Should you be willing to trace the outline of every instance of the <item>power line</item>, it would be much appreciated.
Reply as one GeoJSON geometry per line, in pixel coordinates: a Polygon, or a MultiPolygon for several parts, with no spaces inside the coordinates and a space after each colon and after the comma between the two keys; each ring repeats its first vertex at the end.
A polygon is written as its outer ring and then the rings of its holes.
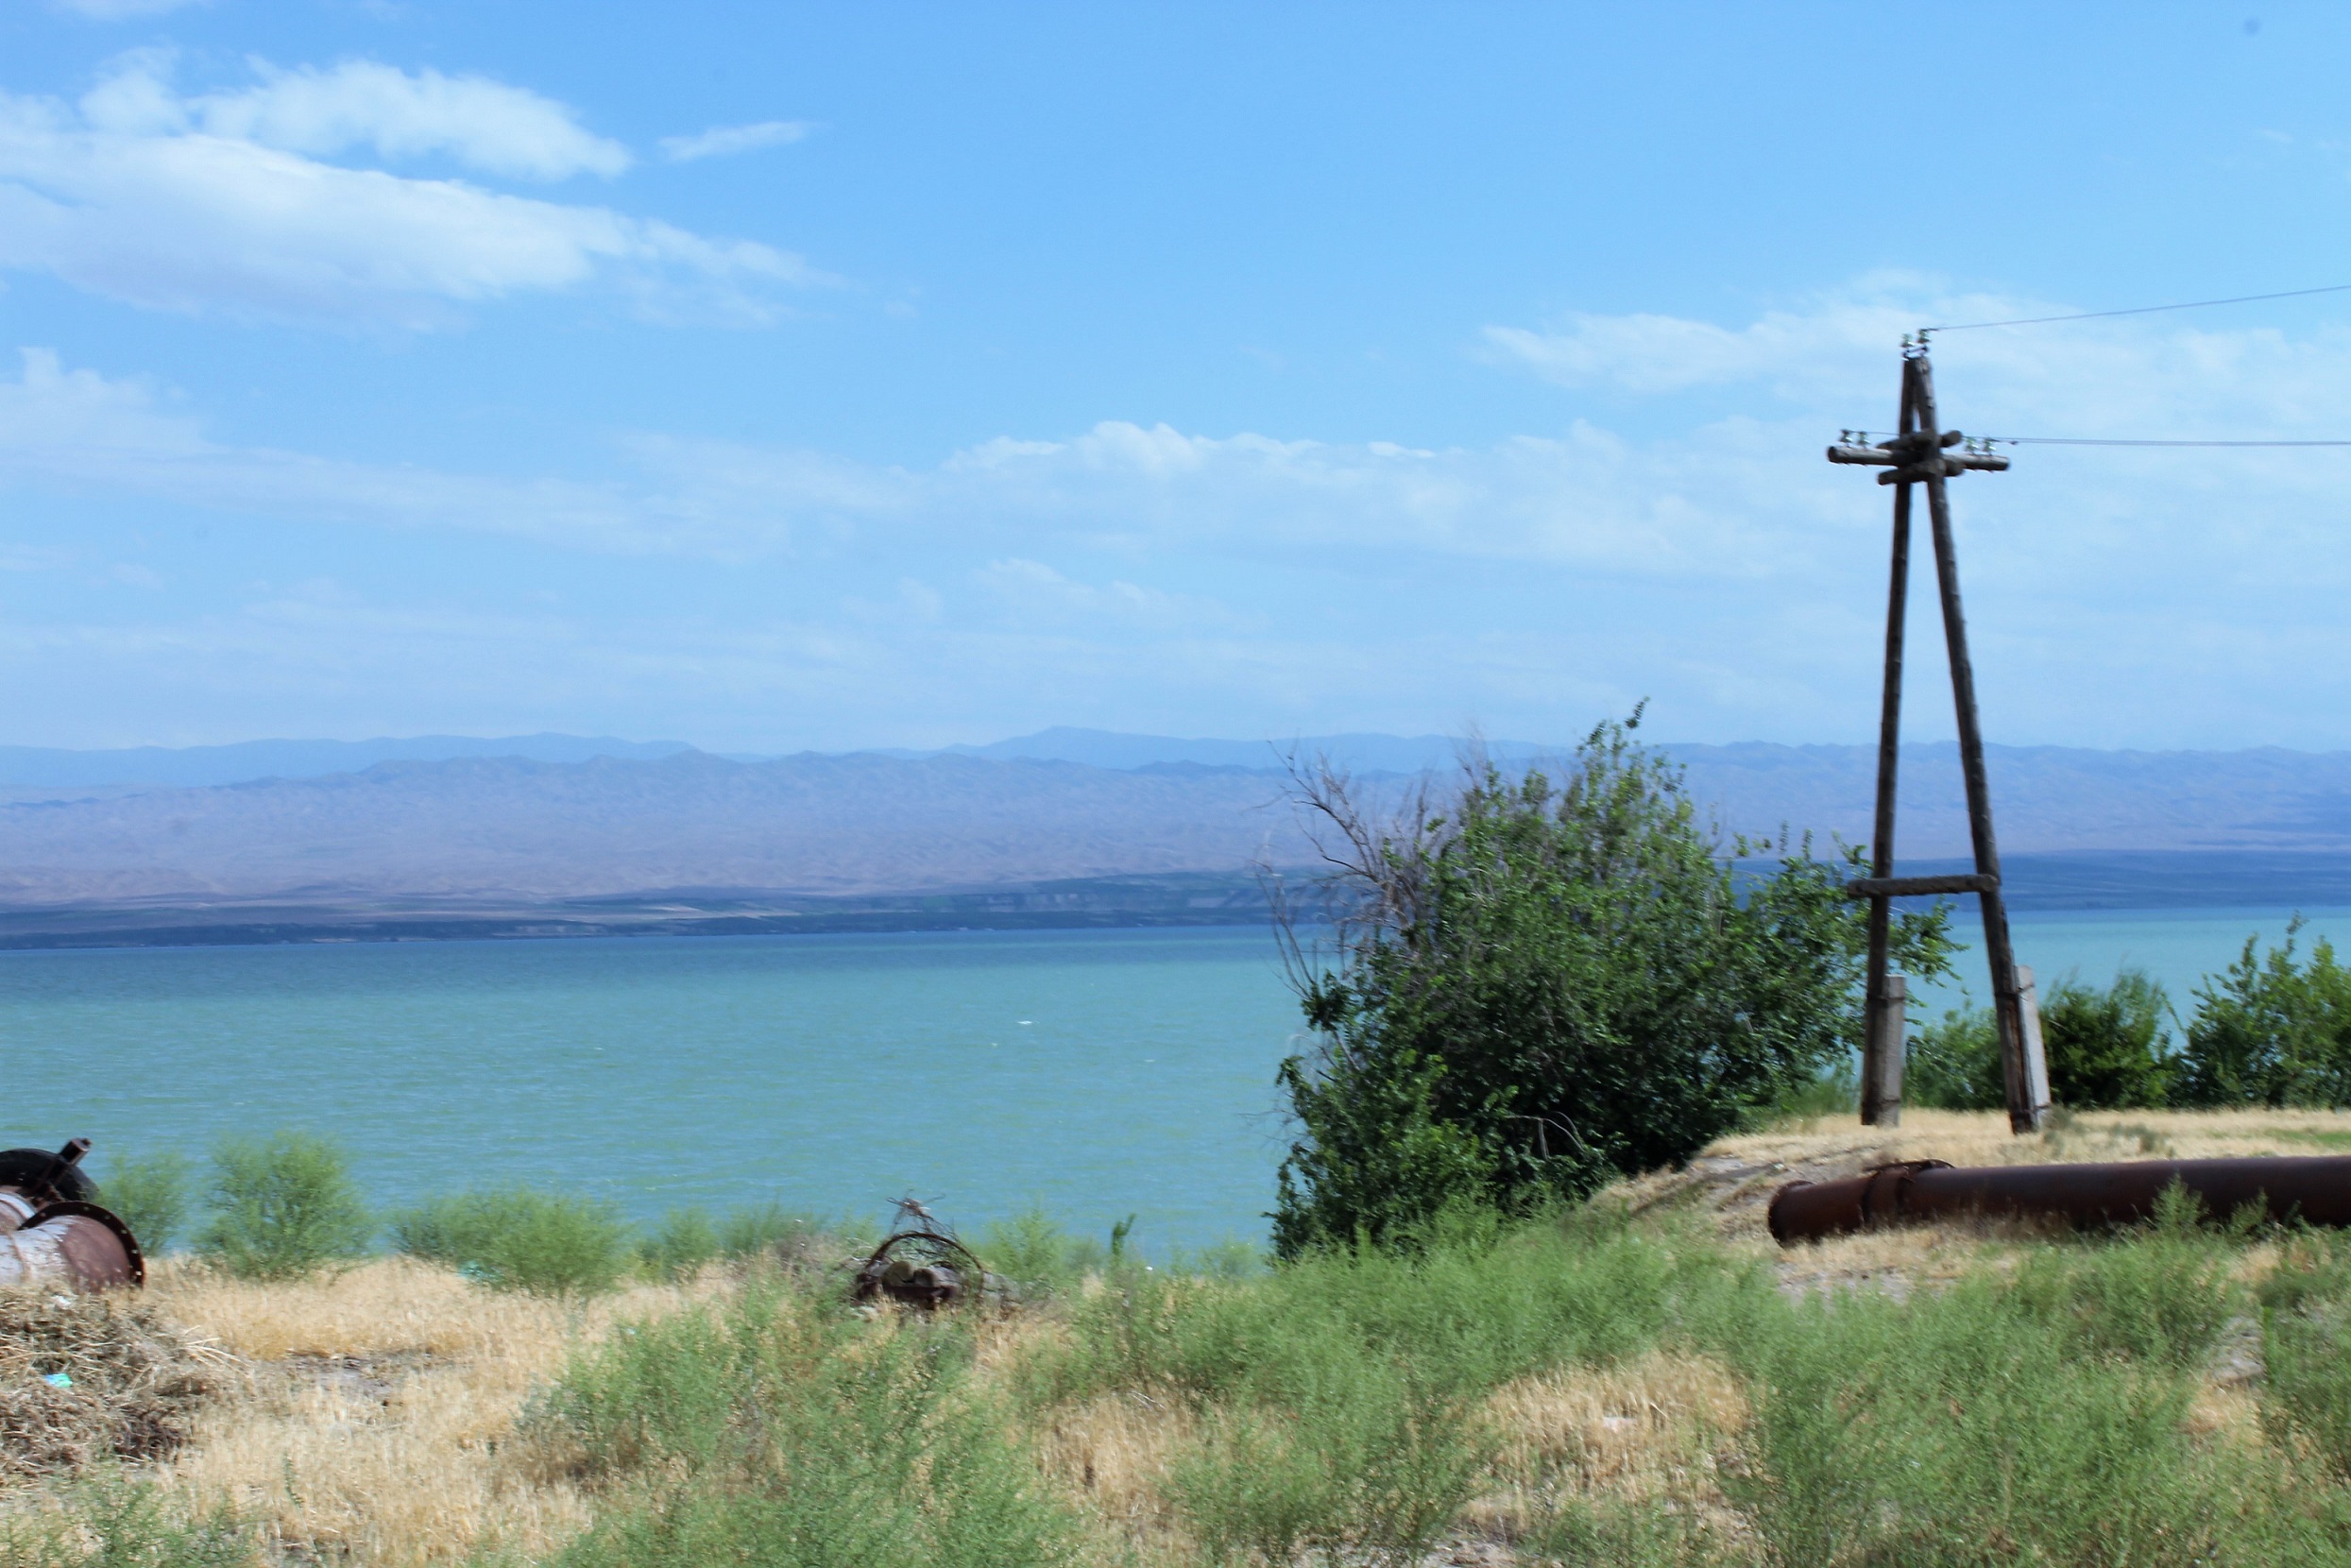
{"type": "Polygon", "coordinates": [[[2226,440],[2009,437],[1991,436],[1984,439],[2012,445],[2026,444],[2081,446],[2195,448],[2351,448],[2351,439],[2302,440],[2226,440]]]}
{"type": "Polygon", "coordinates": [[[2351,283],[2314,288],[2159,305],[2064,315],[2042,317],[1936,326],[1923,329],[1921,332],[1941,332],[2067,322],[2289,298],[2351,291],[2351,283]]]}
{"type": "MultiPolygon", "coordinates": [[[[2310,439],[2250,440],[2216,439],[2019,437],[1993,435],[1968,438],[1972,443],[2020,445],[2045,445],[2155,448],[2351,448],[2351,439],[2310,439]]],[[[1862,430],[1847,433],[1860,442],[1889,440],[1894,437],[1862,430]]]]}

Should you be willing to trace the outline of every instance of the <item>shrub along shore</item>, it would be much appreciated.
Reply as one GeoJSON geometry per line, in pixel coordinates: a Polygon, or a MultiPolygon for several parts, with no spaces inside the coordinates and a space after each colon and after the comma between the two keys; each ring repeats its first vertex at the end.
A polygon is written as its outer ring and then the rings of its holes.
{"type": "MultiPolygon", "coordinates": [[[[0,1560],[29,1565],[371,1563],[946,1565],[1489,1560],[1566,1564],[2321,1563],[2351,1558],[2351,1254],[2342,1237],[2239,1225],[2177,1205],[2148,1228],[2076,1238],[1969,1227],[1858,1236],[1781,1255],[1758,1237],[1754,1205],[1709,1192],[1698,1167],[1529,1218],[1455,1208],[1389,1247],[1313,1249],[1276,1266],[1239,1253],[1149,1261],[1029,1217],[977,1232],[975,1250],[1019,1287],[1017,1304],[926,1316],[848,1304],[842,1230],[765,1211],[672,1219],[636,1234],[598,1203],[511,1188],[460,1196],[390,1218],[395,1255],[357,1255],[368,1229],[331,1144],[289,1134],[222,1150],[246,1202],[214,1205],[137,1308],[228,1358],[180,1443],[121,1464],[95,1454],[0,1498],[0,1560]]],[[[2111,1158],[2154,1137],[2201,1152],[2351,1135],[2351,1116],[2155,1112],[2124,1124],[2081,1116],[2014,1158],[2111,1158]]],[[[1718,1146],[1727,1166],[1870,1159],[1868,1130],[1780,1128],[1718,1146]]],[[[1994,1117],[1922,1115],[1897,1153],[2001,1147],[1994,1117]]],[[[108,1397],[99,1356],[57,1396],[108,1397]]]]}
{"type": "MultiPolygon", "coordinates": [[[[2227,969],[2194,989],[2192,1010],[2184,1020],[2163,987],[2142,972],[2126,966],[2103,989],[2068,975],[2052,985],[2040,1002],[2053,1099],[2072,1110],[2351,1106],[2351,976],[2324,937],[2304,956],[2297,951],[2302,921],[2295,919],[2285,941],[2263,951],[2253,937],[2227,969]]],[[[1909,1047],[1904,1098],[1915,1104],[1942,1109],[1993,1109],[2004,1104],[1995,1029],[1988,1009],[1963,1007],[1930,1024],[1909,1047]]]]}
{"type": "MultiPolygon", "coordinates": [[[[42,1440],[0,1503],[0,1561],[165,1568],[311,1562],[818,1568],[1485,1562],[1838,1568],[1979,1564],[2308,1564],[2351,1562],[2351,1241],[2197,1213],[2180,1197],[2145,1228],[2081,1236],[1964,1223],[1772,1249],[1761,1227],[1770,1186],[1903,1159],[2058,1160],[2351,1148],[2351,981],[2328,949],[2254,951],[2207,986],[2175,1047],[2167,998],[2141,976],[2052,985],[2043,1012],[2060,1115],[2042,1136],[2011,1140],[1997,1115],[1923,1108],[1999,1102],[1987,1021],[1962,1011],[1925,1031],[1913,1054],[1913,1113],[1899,1131],[1805,1122],[1848,1101],[1867,932],[1844,887],[1859,857],[1784,836],[1722,856],[1668,761],[1635,742],[1638,714],[1596,728],[1559,778],[1482,766],[1380,810],[1328,768],[1298,780],[1333,872],[1323,927],[1284,926],[1315,1047],[1284,1065],[1293,1135],[1274,1186],[1270,1259],[1243,1249],[1162,1259],[1069,1237],[1036,1215],[980,1230],[971,1246],[1013,1287],[934,1315],[849,1302],[847,1230],[773,1209],[676,1214],[639,1231],[607,1203],[513,1186],[459,1193],[383,1216],[368,1211],[332,1143],[295,1132],[222,1145],[208,1175],[168,1154],[117,1166],[103,1195],[155,1246],[187,1236],[137,1307],[26,1298],[0,1316],[0,1440],[42,1440]]],[[[1949,972],[1948,911],[1902,917],[1894,950],[1914,976],[1949,972]]]]}

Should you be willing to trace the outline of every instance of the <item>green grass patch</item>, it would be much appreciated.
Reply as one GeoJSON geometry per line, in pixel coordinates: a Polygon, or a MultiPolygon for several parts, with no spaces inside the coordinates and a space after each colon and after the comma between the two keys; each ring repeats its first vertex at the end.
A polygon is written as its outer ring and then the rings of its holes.
{"type": "Polygon", "coordinates": [[[728,1304],[634,1326],[575,1361],[566,1378],[525,1420],[528,1437],[564,1456],[584,1478],[616,1495],[594,1529],[557,1559],[570,1568],[699,1568],[717,1561],[853,1568],[882,1562],[927,1568],[1049,1567],[1078,1561],[1076,1523],[1046,1494],[1034,1467],[969,1381],[969,1337],[953,1320],[877,1332],[830,1304],[767,1282],[728,1304]]]}
{"type": "Polygon", "coordinates": [[[487,1287],[546,1296],[588,1295],[614,1289],[625,1274],[633,1258],[631,1229],[614,1205],[599,1201],[516,1186],[448,1195],[394,1215],[390,1225],[396,1244],[403,1253],[450,1265],[487,1287]]]}

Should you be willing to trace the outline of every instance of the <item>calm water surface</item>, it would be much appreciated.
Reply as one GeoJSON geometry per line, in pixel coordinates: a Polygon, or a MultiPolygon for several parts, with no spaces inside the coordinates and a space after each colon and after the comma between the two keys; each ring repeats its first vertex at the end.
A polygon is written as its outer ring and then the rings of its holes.
{"type": "MultiPolygon", "coordinates": [[[[2011,917],[2011,936],[2019,963],[2031,966],[2041,991],[2071,973],[2087,983],[2104,985],[2123,964],[2139,967],[2163,983],[2183,1022],[2194,1013],[2194,990],[2237,959],[2248,936],[2258,935],[2264,946],[2284,941],[2294,911],[2286,909],[2233,908],[2134,912],[2041,912],[2011,917]]],[[[1980,926],[1970,898],[1964,901],[1968,912],[1954,922],[1954,935],[1969,946],[1955,961],[1955,980],[1913,989],[1931,1014],[1962,1001],[1987,1004],[1990,987],[1980,926]]],[[[2296,950],[2306,958],[2314,940],[2330,935],[2340,946],[2351,947],[2351,909],[2307,910],[2296,950]]]]}
{"type": "MultiPolygon", "coordinates": [[[[518,1180],[605,1193],[643,1216],[685,1202],[722,1206],[774,1198],[803,1211],[870,1216],[909,1191],[969,1226],[1038,1203],[1067,1224],[1097,1233],[1133,1212],[1139,1240],[1160,1249],[1262,1236],[1282,1144],[1273,1069],[1297,1044],[1295,1009],[1264,929],[363,945],[0,954],[0,1046],[9,1067],[0,1144],[49,1143],[85,1133],[104,1150],[203,1150],[217,1134],[302,1125],[344,1139],[372,1196],[395,1204],[446,1185],[518,1180]]],[[[2070,970],[2102,982],[2123,962],[2148,968],[2187,1010],[2192,986],[2231,959],[2249,932],[2282,935],[2289,911],[2209,910],[2031,916],[2013,923],[2019,954],[2047,983],[2070,970]]],[[[1977,1000],[1985,995],[1980,946],[1962,957],[1962,981],[1977,1000]]],[[[2351,911],[2320,911],[2307,933],[2351,932],[2351,911]]]]}
{"type": "Polygon", "coordinates": [[[719,1206],[775,1198],[804,1212],[870,1215],[908,1191],[968,1224],[1036,1204],[1091,1231],[1134,1212],[1138,1241],[1192,1246],[1262,1234],[1280,1150],[1273,1076],[1297,1018],[1265,929],[1202,930],[536,941],[0,954],[0,1033],[9,1067],[0,1139],[13,1145],[91,1134],[100,1150],[203,1150],[217,1134],[302,1125],[344,1139],[371,1195],[390,1204],[453,1182],[522,1180],[604,1193],[643,1215],[687,1202],[719,1206]]]}

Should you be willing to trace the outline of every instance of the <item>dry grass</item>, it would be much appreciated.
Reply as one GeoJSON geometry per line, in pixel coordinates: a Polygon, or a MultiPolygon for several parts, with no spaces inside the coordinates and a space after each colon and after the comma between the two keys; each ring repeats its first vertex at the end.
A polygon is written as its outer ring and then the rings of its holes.
{"type": "Polygon", "coordinates": [[[523,1478],[500,1452],[526,1398],[558,1372],[571,1347],[603,1335],[618,1318],[657,1315],[716,1287],[641,1287],[583,1305],[487,1291],[439,1267],[390,1257],[330,1280],[281,1285],[247,1284],[180,1262],[160,1268],[146,1294],[150,1307],[207,1334],[254,1368],[245,1389],[199,1415],[193,1441],[162,1469],[162,1479],[193,1499],[227,1498],[265,1525],[284,1551],[387,1566],[458,1562],[495,1547],[537,1556],[586,1525],[588,1504],[571,1487],[523,1478]]]}
{"type": "MultiPolygon", "coordinates": [[[[532,1559],[552,1551],[588,1524],[592,1499],[510,1444],[516,1416],[577,1346],[596,1340],[619,1320],[657,1315],[726,1288],[721,1270],[685,1287],[642,1286],[585,1304],[490,1292],[429,1264],[384,1258],[328,1281],[285,1285],[243,1284],[178,1261],[162,1264],[141,1298],[0,1297],[0,1433],[22,1473],[75,1468],[119,1449],[190,1501],[226,1497],[267,1526],[289,1558],[393,1566],[456,1563],[500,1548],[532,1559]],[[61,1430],[68,1392],[93,1409],[131,1409],[147,1398],[189,1440],[122,1448],[120,1413],[84,1419],[71,1442],[24,1435],[61,1430]],[[52,1389],[37,1374],[68,1370],[74,1389],[52,1389]]],[[[1787,1289],[1921,1288],[2019,1255],[2033,1234],[2012,1227],[1959,1224],[1847,1236],[1781,1253],[1762,1232],[1763,1205],[1785,1180],[1847,1174],[1884,1161],[1932,1157],[1964,1164],[2351,1150],[2351,1115],[2320,1112],[2125,1113],[2082,1116],[2042,1137],[2013,1139],[2000,1116],[1912,1112],[1898,1130],[1825,1122],[1724,1139],[1685,1171],[1622,1185],[1616,1196],[1637,1206],[1690,1205],[1713,1213],[1733,1248],[1771,1256],[1787,1289]]],[[[1731,1372],[1706,1357],[1648,1355],[1608,1369],[1574,1369],[1496,1390],[1483,1407],[1502,1448],[1493,1487],[1470,1510],[1463,1526],[1489,1543],[1507,1542],[1560,1498],[1674,1505],[1737,1532],[1716,1486],[1716,1455],[1735,1446],[1747,1406],[1731,1372]]],[[[1029,1437],[1049,1483],[1091,1522],[1106,1560],[1187,1562],[1192,1547],[1165,1499],[1171,1462],[1196,1435],[1183,1408],[1125,1392],[1054,1409],[1029,1437]]],[[[2193,1431],[2216,1442],[2263,1444],[2254,1386],[2240,1355],[2218,1363],[2189,1419],[2193,1431]]],[[[980,1334],[982,1381],[1061,1327],[1049,1311],[990,1323],[980,1334]]],[[[2240,1267],[2265,1269],[2269,1250],[2250,1248],[2240,1267]]],[[[15,1507],[38,1497],[20,1483],[15,1507]]]]}
{"type": "Polygon", "coordinates": [[[187,1441],[198,1409],[242,1385],[237,1359],[198,1335],[178,1329],[152,1302],[118,1293],[77,1296],[35,1288],[0,1292],[0,1474],[23,1480],[77,1473],[108,1457],[128,1461],[152,1460],[170,1454],[187,1441]]]}
{"type": "Polygon", "coordinates": [[[1710,1356],[1650,1355],[1607,1369],[1577,1369],[1510,1384],[1489,1397],[1484,1413],[1500,1440],[1496,1491],[1472,1504],[1467,1522],[1478,1533],[1503,1542],[1518,1538],[1562,1500],[1673,1505],[1735,1535],[1733,1511],[1717,1485],[1715,1454],[1722,1444],[1735,1440],[1747,1417],[1746,1393],[1729,1370],[1710,1356]]]}
{"type": "Polygon", "coordinates": [[[1174,1457],[1195,1433],[1196,1422],[1184,1408],[1131,1392],[1106,1396],[1054,1412],[1036,1442],[1036,1452],[1052,1484],[1106,1542],[1125,1544],[1145,1561],[1188,1561],[1188,1539],[1165,1505],[1164,1491],[1174,1457]]]}

